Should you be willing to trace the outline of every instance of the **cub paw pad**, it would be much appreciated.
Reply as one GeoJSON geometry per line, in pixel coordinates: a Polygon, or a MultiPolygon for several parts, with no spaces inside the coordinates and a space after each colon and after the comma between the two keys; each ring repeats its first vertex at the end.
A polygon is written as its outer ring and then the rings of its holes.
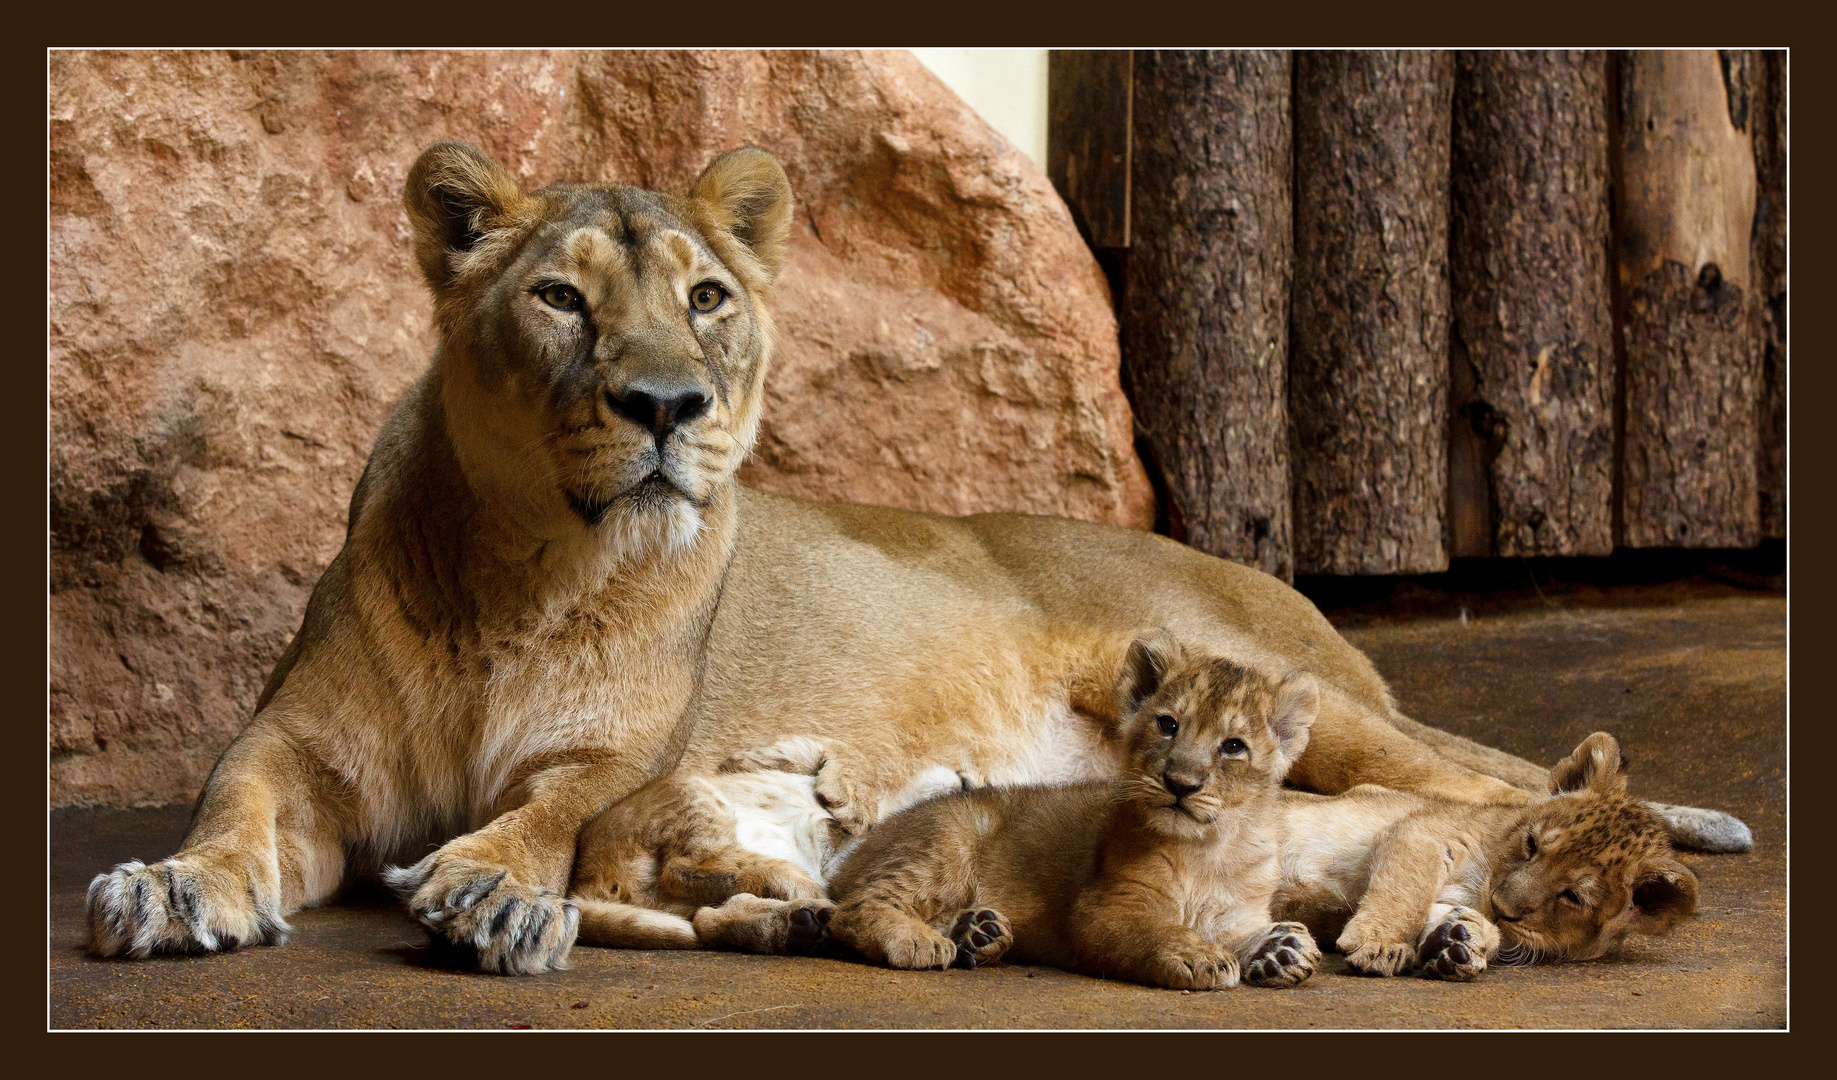
{"type": "Polygon", "coordinates": [[[966,969],[995,961],[1011,945],[1012,937],[1006,918],[997,912],[986,908],[966,910],[960,914],[953,925],[949,935],[957,950],[952,966],[966,969]]]}

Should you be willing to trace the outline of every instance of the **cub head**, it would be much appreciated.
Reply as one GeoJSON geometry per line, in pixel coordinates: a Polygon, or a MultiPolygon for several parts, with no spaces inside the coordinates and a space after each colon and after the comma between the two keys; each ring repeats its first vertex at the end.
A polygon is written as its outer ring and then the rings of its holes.
{"type": "Polygon", "coordinates": [[[1313,677],[1298,672],[1279,683],[1223,658],[1195,656],[1162,630],[1140,635],[1129,647],[1118,682],[1118,699],[1123,721],[1121,731],[1129,759],[1122,791],[1141,808],[1152,827],[1174,835],[1201,836],[1222,814],[1276,788],[1305,747],[1318,706],[1318,689],[1313,677]]]}
{"type": "Polygon", "coordinates": [[[1607,954],[1630,933],[1660,934],[1695,911],[1699,884],[1693,872],[1674,858],[1667,828],[1657,816],[1626,794],[1626,772],[1618,744],[1610,734],[1594,733],[1550,771],[1552,797],[1527,809],[1494,852],[1490,912],[1502,935],[1501,964],[1522,964],[1548,960],[1588,960],[1607,954]]]}
{"type": "Polygon", "coordinates": [[[433,294],[440,347],[438,366],[446,426],[468,482],[480,498],[545,539],[596,537],[628,554],[679,549],[701,531],[702,512],[740,466],[757,433],[773,328],[764,304],[783,259],[794,199],[781,166],[762,150],[737,149],[713,161],[683,198],[612,184],[560,184],[525,193],[512,175],[472,145],[448,142],[427,147],[409,173],[405,193],[417,261],[433,294]]]}

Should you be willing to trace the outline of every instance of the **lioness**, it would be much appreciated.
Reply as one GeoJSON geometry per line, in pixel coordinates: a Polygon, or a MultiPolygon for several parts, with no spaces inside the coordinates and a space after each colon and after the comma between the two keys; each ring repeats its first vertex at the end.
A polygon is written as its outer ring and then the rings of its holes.
{"type": "Polygon", "coordinates": [[[1208,990],[1234,987],[1241,979],[1266,988],[1296,986],[1311,976],[1320,954],[1305,925],[1271,919],[1271,902],[1280,880],[1281,780],[1305,746],[1319,697],[1313,677],[1297,671],[1279,684],[1224,659],[1193,654],[1162,632],[1134,642],[1116,684],[1129,763],[1119,779],[1046,787],[988,788],[937,797],[887,819],[841,860],[829,883],[836,906],[828,923],[829,937],[895,969],[969,967],[1006,958],[1175,989],[1208,990]]]}
{"type": "MultiPolygon", "coordinates": [[[[773,333],[767,302],[784,254],[794,201],[782,168],[765,152],[740,149],[716,159],[682,198],[613,185],[556,185],[526,194],[509,173],[471,146],[440,142],[420,155],[405,184],[416,258],[433,294],[438,345],[428,371],[393,408],[352,499],[346,543],[315,587],[301,629],[272,672],[251,722],[212,770],[179,854],[97,876],[87,895],[91,949],[104,956],[214,949],[285,939],[287,913],[330,896],[353,862],[413,862],[387,874],[425,925],[497,972],[540,972],[565,963],[580,915],[563,897],[582,823],[677,763],[709,771],[732,751],[814,734],[834,748],[814,784],[844,828],[861,830],[894,802],[919,764],[944,763],[978,782],[1016,783],[1113,775],[1119,762],[1085,733],[1108,712],[1121,635],[1152,625],[1260,671],[1310,670],[1322,684],[1319,719],[1290,780],[1325,793],[1367,782],[1476,800],[1530,797],[1504,782],[1541,790],[1545,770],[1401,718],[1376,670],[1304,598],[1275,579],[1151,535],[1048,518],[990,515],[958,519],[865,506],[823,505],[742,490],[733,477],[756,435],[773,333]]],[[[1703,812],[1685,823],[1746,830],[1703,812]]]]}

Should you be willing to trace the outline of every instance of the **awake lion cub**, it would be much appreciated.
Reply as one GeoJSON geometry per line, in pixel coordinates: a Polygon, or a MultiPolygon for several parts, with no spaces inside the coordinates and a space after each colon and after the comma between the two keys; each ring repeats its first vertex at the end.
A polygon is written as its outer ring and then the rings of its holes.
{"type": "Polygon", "coordinates": [[[1615,738],[1597,731],[1550,771],[1551,797],[1529,806],[1480,806],[1364,785],[1332,798],[1285,790],[1283,797],[1282,883],[1273,908],[1332,938],[1356,971],[1394,975],[1417,963],[1425,976],[1466,982],[1482,972],[1491,958],[1509,965],[1600,958],[1631,933],[1659,935],[1695,911],[1699,885],[1693,872],[1674,858],[1666,825],[1654,812],[1626,795],[1626,774],[1615,738]]]}
{"type": "Polygon", "coordinates": [[[1215,990],[1245,981],[1264,986],[1295,986],[1311,975],[1320,953],[1303,925],[1271,922],[1270,902],[1279,878],[1280,781],[1305,745],[1319,702],[1314,678],[1297,672],[1279,685],[1226,659],[1190,657],[1162,631],[1132,643],[1117,688],[1129,763],[1119,780],[1054,787],[987,788],[934,798],[881,823],[844,857],[831,876],[830,938],[892,968],[971,967],[1005,957],[1171,988],[1215,990]]]}

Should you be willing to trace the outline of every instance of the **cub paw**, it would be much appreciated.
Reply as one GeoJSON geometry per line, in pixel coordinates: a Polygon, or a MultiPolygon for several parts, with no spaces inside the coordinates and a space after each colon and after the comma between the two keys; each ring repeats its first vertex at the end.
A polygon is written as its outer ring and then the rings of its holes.
{"type": "Polygon", "coordinates": [[[1405,970],[1414,959],[1414,950],[1408,943],[1388,943],[1373,942],[1360,945],[1347,955],[1347,961],[1350,967],[1362,974],[1381,976],[1393,976],[1405,970]]]}
{"type": "Polygon", "coordinates": [[[1427,928],[1418,946],[1417,957],[1422,967],[1422,976],[1450,981],[1470,981],[1486,970],[1486,957],[1496,951],[1499,941],[1498,930],[1474,909],[1457,907],[1427,928]]]}
{"type": "Polygon", "coordinates": [[[89,951],[95,956],[145,958],[154,954],[217,952],[254,944],[284,944],[291,929],[280,914],[277,889],[257,883],[253,874],[243,874],[202,858],[172,858],[150,866],[133,860],[93,879],[86,894],[89,951]]]}
{"type": "Polygon", "coordinates": [[[736,752],[719,765],[717,771],[722,773],[768,771],[780,771],[798,775],[815,776],[825,757],[823,747],[816,739],[798,735],[764,747],[736,752]]]}
{"type": "Polygon", "coordinates": [[[697,911],[692,921],[698,938],[705,947],[775,955],[807,954],[817,950],[825,942],[834,904],[823,898],[787,900],[760,897],[749,893],[741,893],[729,898],[718,907],[705,907],[697,911]]]}
{"type": "Polygon", "coordinates": [[[922,923],[913,922],[895,927],[888,931],[880,944],[885,954],[887,967],[904,970],[941,970],[950,966],[955,959],[957,948],[955,944],[922,923]]]}
{"type": "Polygon", "coordinates": [[[506,868],[471,859],[446,855],[443,848],[411,867],[386,869],[382,874],[386,883],[407,900],[412,914],[429,930],[460,949],[473,953],[480,970],[503,974],[531,974],[564,968],[579,928],[580,909],[552,889],[520,883],[506,868]]]}
{"type": "Polygon", "coordinates": [[[1243,971],[1244,980],[1251,985],[1268,988],[1290,988],[1298,985],[1310,978],[1321,958],[1320,950],[1305,925],[1290,922],[1272,925],[1261,942],[1255,946],[1243,971]]]}
{"type": "Polygon", "coordinates": [[[1171,989],[1192,990],[1228,989],[1238,985],[1240,974],[1237,958],[1229,952],[1215,946],[1191,947],[1167,948],[1151,961],[1148,982],[1171,989]]]}
{"type": "Polygon", "coordinates": [[[1013,940],[1011,928],[1006,917],[991,909],[966,909],[959,913],[948,934],[957,950],[953,963],[955,967],[970,968],[995,962],[1008,950],[1013,940]]]}
{"type": "Polygon", "coordinates": [[[814,794],[817,803],[827,811],[840,829],[850,836],[861,836],[873,822],[872,813],[877,807],[877,801],[869,798],[867,790],[855,784],[849,775],[845,763],[840,763],[832,754],[824,757],[815,772],[814,794]]]}

